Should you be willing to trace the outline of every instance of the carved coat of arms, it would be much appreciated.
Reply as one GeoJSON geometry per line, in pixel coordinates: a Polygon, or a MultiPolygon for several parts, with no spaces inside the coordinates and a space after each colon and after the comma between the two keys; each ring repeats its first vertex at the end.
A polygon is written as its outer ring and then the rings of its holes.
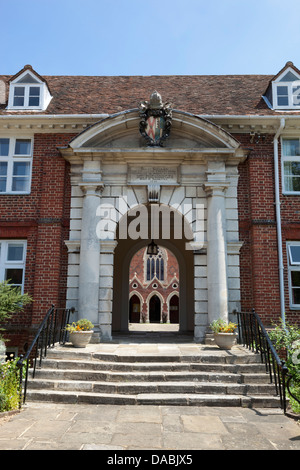
{"type": "Polygon", "coordinates": [[[172,110],[170,102],[163,104],[161,96],[156,90],[150,95],[150,101],[144,101],[139,104],[140,116],[140,130],[141,134],[146,140],[148,146],[163,146],[163,141],[169,137],[172,123],[172,110]]]}

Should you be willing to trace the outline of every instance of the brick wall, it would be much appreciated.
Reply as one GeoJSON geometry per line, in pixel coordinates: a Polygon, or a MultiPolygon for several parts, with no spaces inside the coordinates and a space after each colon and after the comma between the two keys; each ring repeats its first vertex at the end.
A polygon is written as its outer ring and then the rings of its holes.
{"type": "Polygon", "coordinates": [[[145,314],[149,313],[147,309],[147,300],[149,295],[155,290],[163,300],[162,310],[163,314],[168,314],[168,298],[171,293],[177,293],[179,296],[179,276],[180,276],[178,263],[176,258],[170,250],[166,250],[167,256],[167,262],[165,262],[165,275],[164,282],[158,282],[156,278],[151,282],[145,280],[144,267],[144,257],[146,248],[141,248],[133,257],[130,266],[130,273],[129,277],[130,281],[130,294],[133,292],[138,292],[143,300],[141,303],[141,313],[145,314]],[[177,283],[177,288],[172,287],[176,275],[177,283]],[[157,286],[157,288],[153,288],[154,282],[157,286]],[[138,287],[133,287],[136,283],[138,287]]]}
{"type": "Polygon", "coordinates": [[[52,303],[59,307],[64,305],[66,285],[67,251],[64,242],[68,237],[70,194],[69,165],[60,155],[57,147],[66,146],[74,134],[34,134],[34,142],[31,193],[27,195],[1,195],[0,202],[0,239],[27,239],[27,246],[24,289],[34,298],[33,304],[26,307],[23,313],[17,316],[13,316],[6,328],[6,335],[9,339],[8,347],[20,346],[19,352],[23,352],[24,346],[32,336],[35,327],[39,325],[52,303]]]}
{"type": "MultiPolygon", "coordinates": [[[[275,206],[275,189],[273,135],[267,135],[265,139],[260,139],[258,143],[251,143],[250,135],[235,135],[244,147],[251,149],[249,156],[245,162],[238,167],[240,175],[238,189],[239,224],[240,238],[244,244],[241,250],[241,293],[242,309],[248,310],[254,307],[267,325],[280,319],[279,271],[278,266],[277,236],[275,206]]],[[[281,185],[281,162],[279,161],[280,183],[280,194],[282,225],[282,234],[285,288],[285,308],[287,320],[300,324],[299,311],[289,309],[289,304],[287,260],[286,251],[286,241],[293,240],[300,240],[300,200],[299,196],[287,196],[282,194],[281,185]]],[[[279,160],[280,160],[281,149],[279,144],[279,160]]]]}
{"type": "MultiPolygon", "coordinates": [[[[75,134],[40,133],[34,135],[34,145],[31,192],[29,195],[0,195],[0,239],[27,239],[26,275],[25,290],[34,297],[34,304],[27,307],[22,316],[12,317],[7,335],[10,339],[9,347],[20,345],[20,353],[28,338],[32,326],[37,326],[52,303],[58,306],[64,306],[66,287],[67,259],[67,250],[63,240],[68,240],[70,204],[69,164],[61,157],[57,148],[68,144],[75,134]]],[[[239,221],[239,239],[244,242],[241,252],[240,264],[241,288],[241,306],[245,311],[254,307],[268,325],[280,318],[280,309],[276,223],[274,201],[274,172],[273,135],[269,135],[257,142],[252,142],[249,135],[238,134],[234,136],[241,142],[243,147],[251,149],[249,156],[245,162],[239,166],[238,201],[239,221]]],[[[299,322],[299,310],[289,310],[289,302],[286,247],[286,241],[300,240],[300,196],[283,196],[280,189],[283,244],[283,257],[285,268],[285,302],[288,321],[299,322]]],[[[142,265],[137,258],[133,258],[132,270],[143,278],[142,265]]],[[[179,268],[170,258],[169,269],[172,276],[179,268]]],[[[174,290],[171,286],[164,294],[165,298],[174,290]]],[[[281,174],[281,164],[279,170],[281,174]]]]}

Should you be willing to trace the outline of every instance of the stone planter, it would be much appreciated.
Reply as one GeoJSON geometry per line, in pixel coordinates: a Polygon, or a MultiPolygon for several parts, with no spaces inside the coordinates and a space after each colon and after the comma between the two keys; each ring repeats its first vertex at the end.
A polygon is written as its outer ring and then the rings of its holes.
{"type": "Polygon", "coordinates": [[[69,337],[70,342],[72,343],[74,347],[79,348],[85,348],[86,346],[89,342],[92,336],[93,332],[94,331],[91,330],[87,331],[70,332],[69,337]]]}
{"type": "Polygon", "coordinates": [[[236,333],[214,333],[214,339],[216,344],[222,349],[230,350],[236,343],[237,338],[238,334],[236,333]]]}

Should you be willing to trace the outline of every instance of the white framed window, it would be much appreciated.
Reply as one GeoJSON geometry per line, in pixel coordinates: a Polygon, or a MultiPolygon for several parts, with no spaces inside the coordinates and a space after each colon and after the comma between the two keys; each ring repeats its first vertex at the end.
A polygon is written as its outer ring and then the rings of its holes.
{"type": "Polygon", "coordinates": [[[288,268],[289,286],[290,304],[290,308],[296,308],[300,309],[300,242],[287,242],[288,268]]]}
{"type": "Polygon", "coordinates": [[[273,109],[300,109],[300,76],[293,69],[289,67],[278,79],[274,81],[272,85],[273,97],[273,109]]]}
{"type": "Polygon", "coordinates": [[[29,70],[26,70],[10,83],[10,88],[8,104],[8,109],[13,109],[20,110],[25,109],[38,110],[42,110],[46,109],[52,97],[51,96],[45,82],[29,70]]]}
{"type": "Polygon", "coordinates": [[[0,240],[0,281],[9,281],[12,285],[17,286],[21,288],[21,292],[24,293],[25,266],[26,258],[26,241],[22,240],[0,240]]]}
{"type": "Polygon", "coordinates": [[[282,144],[282,157],[283,193],[288,194],[300,194],[300,138],[282,138],[281,142],[282,144]]]}
{"type": "Polygon", "coordinates": [[[32,154],[33,150],[33,140],[30,138],[16,138],[0,137],[0,194],[29,194],[31,185],[32,154]]]}

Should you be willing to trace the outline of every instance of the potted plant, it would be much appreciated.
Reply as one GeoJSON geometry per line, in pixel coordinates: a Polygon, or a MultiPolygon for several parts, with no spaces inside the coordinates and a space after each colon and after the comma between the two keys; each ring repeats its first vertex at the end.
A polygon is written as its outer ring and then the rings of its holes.
{"type": "Polygon", "coordinates": [[[89,342],[93,333],[92,329],[94,326],[89,319],[81,319],[76,322],[71,323],[66,326],[66,331],[69,331],[69,339],[73,346],[79,348],[84,348],[89,342]]]}
{"type": "Polygon", "coordinates": [[[216,344],[222,349],[230,349],[235,345],[238,334],[235,331],[237,327],[237,324],[232,322],[227,323],[225,320],[219,319],[211,323],[210,327],[214,333],[214,339],[216,344]]]}

